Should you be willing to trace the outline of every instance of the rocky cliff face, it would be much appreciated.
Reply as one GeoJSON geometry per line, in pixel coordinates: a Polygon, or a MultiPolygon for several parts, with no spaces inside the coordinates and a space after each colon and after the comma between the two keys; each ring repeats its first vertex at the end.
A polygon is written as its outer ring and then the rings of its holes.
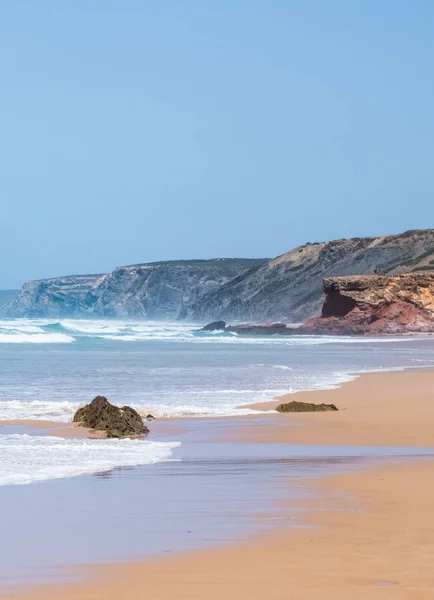
{"type": "Polygon", "coordinates": [[[193,304],[199,301],[201,296],[214,290],[253,266],[262,265],[267,259],[215,259],[209,260],[171,261],[121,267],[106,275],[65,277],[31,282],[24,285],[19,295],[10,306],[8,312],[8,316],[25,317],[129,317],[172,320],[185,317],[193,304]]]}
{"type": "Polygon", "coordinates": [[[323,278],[329,276],[372,274],[377,271],[382,274],[394,274],[434,268],[434,230],[419,230],[397,235],[377,237],[344,239],[331,242],[307,244],[254,268],[216,290],[203,296],[192,308],[188,314],[193,320],[206,321],[221,319],[232,321],[260,321],[266,319],[290,322],[300,322],[320,313],[324,296],[322,285],[323,278]]]}
{"type": "Polygon", "coordinates": [[[15,297],[18,295],[19,291],[17,290],[0,290],[0,318],[5,316],[7,312],[9,306],[15,297]]]}
{"type": "Polygon", "coordinates": [[[193,304],[199,301],[203,294],[209,293],[240,274],[252,265],[263,264],[265,259],[215,259],[209,260],[175,261],[120,267],[102,279],[96,288],[89,291],[83,303],[82,314],[89,313],[109,317],[132,317],[152,319],[166,319],[173,320],[185,317],[193,304]]]}
{"type": "Polygon", "coordinates": [[[434,270],[432,271],[409,273],[390,277],[377,275],[332,277],[324,280],[325,299],[320,317],[316,317],[297,327],[279,323],[252,325],[246,324],[227,326],[222,320],[204,326],[203,331],[219,330],[236,333],[240,335],[282,335],[289,336],[312,335],[366,335],[420,333],[434,333],[434,270]]]}
{"type": "Polygon", "coordinates": [[[342,335],[365,334],[399,334],[413,332],[434,332],[434,271],[404,274],[392,277],[382,276],[361,276],[328,278],[324,280],[325,299],[321,317],[311,319],[299,329],[303,333],[342,335]]]}
{"type": "Polygon", "coordinates": [[[32,318],[45,317],[55,318],[70,317],[77,317],[81,315],[81,305],[88,292],[97,285],[103,275],[76,275],[28,282],[24,284],[19,294],[13,298],[6,310],[6,316],[11,317],[28,317],[32,318]]]}
{"type": "Polygon", "coordinates": [[[259,322],[264,320],[290,322],[300,322],[320,314],[324,297],[322,285],[323,278],[333,276],[371,274],[393,275],[407,272],[431,270],[434,266],[434,230],[421,230],[390,236],[345,239],[329,242],[306,244],[274,259],[229,259],[172,261],[121,267],[105,276],[73,276],[27,283],[9,307],[8,316],[87,317],[130,317],[154,319],[184,319],[200,322],[218,320],[259,322]]]}

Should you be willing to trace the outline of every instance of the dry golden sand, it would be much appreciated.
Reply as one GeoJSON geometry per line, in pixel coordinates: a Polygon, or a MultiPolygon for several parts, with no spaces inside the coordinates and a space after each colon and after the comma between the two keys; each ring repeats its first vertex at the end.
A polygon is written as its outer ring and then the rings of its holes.
{"type": "Polygon", "coordinates": [[[270,409],[283,402],[289,402],[295,399],[303,402],[326,403],[335,403],[340,412],[278,414],[270,418],[269,424],[263,424],[246,429],[243,438],[247,438],[251,441],[270,441],[302,444],[394,446],[434,446],[434,371],[418,370],[416,371],[366,374],[333,390],[305,392],[278,397],[275,402],[254,405],[250,407],[261,409],[270,409]]]}
{"type": "MultiPolygon", "coordinates": [[[[434,503],[434,461],[424,459],[373,468],[369,470],[309,483],[315,489],[329,492],[333,489],[331,511],[314,511],[325,502],[314,499],[310,505],[309,519],[320,526],[313,529],[288,529],[224,548],[188,553],[147,562],[104,566],[91,569],[92,577],[85,583],[49,587],[8,597],[29,600],[216,600],[374,600],[429,600],[434,597],[434,520],[432,516],[434,503]],[[344,491],[350,494],[337,501],[335,491],[344,491]]],[[[339,413],[324,413],[299,416],[280,415],[272,418],[273,425],[258,426],[253,419],[246,419],[245,436],[251,439],[315,443],[364,444],[381,443],[385,445],[434,445],[434,372],[366,375],[339,390],[298,395],[299,399],[336,403],[343,410],[339,413]]]]}

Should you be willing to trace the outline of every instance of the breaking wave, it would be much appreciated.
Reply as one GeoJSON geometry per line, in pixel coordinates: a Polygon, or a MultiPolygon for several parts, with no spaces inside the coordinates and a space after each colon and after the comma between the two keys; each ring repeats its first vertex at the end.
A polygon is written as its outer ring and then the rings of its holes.
{"type": "Polygon", "coordinates": [[[181,444],[177,442],[154,442],[143,440],[133,440],[129,439],[115,440],[64,439],[52,437],[13,434],[0,436],[0,485],[26,484],[38,481],[76,476],[88,473],[95,473],[106,472],[119,467],[134,466],[154,463],[170,460],[172,456],[172,450],[181,444]]]}
{"type": "Polygon", "coordinates": [[[62,401],[49,401],[37,400],[29,401],[9,400],[0,402],[0,421],[31,420],[37,420],[70,422],[75,412],[81,405],[79,402],[62,401]]]}
{"type": "Polygon", "coordinates": [[[75,340],[72,336],[55,334],[45,334],[41,333],[31,334],[24,334],[16,333],[12,334],[8,333],[0,333],[0,344],[61,344],[74,342],[75,340]]]}
{"type": "Polygon", "coordinates": [[[68,344],[68,343],[104,340],[116,342],[187,342],[199,344],[264,345],[306,346],[326,344],[348,344],[384,343],[410,340],[410,337],[393,337],[363,338],[328,336],[305,336],[301,337],[269,336],[240,336],[233,332],[204,332],[199,329],[198,325],[147,321],[135,321],[83,320],[66,319],[59,321],[52,321],[45,319],[13,319],[0,321],[0,344],[68,344]]]}

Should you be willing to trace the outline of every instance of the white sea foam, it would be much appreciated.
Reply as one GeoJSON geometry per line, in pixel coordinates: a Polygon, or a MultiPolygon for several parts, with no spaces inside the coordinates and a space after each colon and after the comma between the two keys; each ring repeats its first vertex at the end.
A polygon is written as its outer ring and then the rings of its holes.
{"type": "Polygon", "coordinates": [[[27,344],[31,343],[34,344],[49,344],[70,343],[76,341],[72,336],[61,334],[26,333],[0,333],[0,344],[27,344]]]}
{"type": "Polygon", "coordinates": [[[414,362],[418,362],[426,364],[430,364],[434,363],[434,360],[421,359],[417,358],[410,358],[410,361],[414,362]]]}
{"type": "Polygon", "coordinates": [[[129,326],[120,322],[100,321],[63,320],[59,322],[62,327],[70,331],[89,335],[96,335],[117,334],[121,333],[124,328],[129,326]]]}
{"type": "Polygon", "coordinates": [[[282,394],[304,390],[329,389],[353,378],[352,373],[384,370],[425,364],[431,342],[415,337],[365,338],[321,336],[291,337],[241,336],[218,332],[209,334],[199,331],[198,325],[142,321],[15,319],[0,321],[0,341],[7,337],[7,343],[48,343],[43,352],[36,348],[23,348],[22,354],[0,343],[0,420],[30,419],[70,421],[76,409],[97,394],[106,394],[111,402],[133,405],[142,415],[170,416],[191,415],[214,416],[240,415],[251,411],[237,407],[268,401],[282,394]],[[55,348],[57,342],[75,345],[55,348]],[[383,347],[392,342],[396,347],[383,347]],[[118,346],[117,341],[129,343],[118,346]],[[195,344],[209,344],[199,348],[195,344]]]}
{"type": "Polygon", "coordinates": [[[80,405],[78,402],[60,401],[43,401],[39,400],[27,401],[10,400],[8,401],[0,401],[0,421],[21,420],[42,420],[68,422],[72,420],[73,415],[80,405]]]}
{"type": "Polygon", "coordinates": [[[25,484],[37,481],[75,476],[90,473],[106,472],[115,468],[121,467],[151,464],[172,459],[172,449],[179,446],[180,442],[152,442],[144,440],[99,440],[65,439],[54,437],[19,435],[0,435],[0,485],[25,484]]]}
{"type": "Polygon", "coordinates": [[[75,338],[66,331],[48,331],[44,330],[45,321],[41,320],[17,319],[12,320],[0,320],[0,344],[62,344],[75,342],[75,338]]]}
{"type": "MultiPolygon", "coordinates": [[[[143,417],[150,413],[156,416],[237,416],[254,412],[244,406],[269,401],[278,396],[303,390],[331,389],[355,378],[358,373],[421,367],[432,364],[433,339],[418,337],[389,338],[246,336],[218,332],[210,334],[202,332],[193,324],[130,321],[84,320],[15,319],[0,321],[0,420],[36,419],[69,422],[77,408],[98,394],[105,394],[113,403],[132,405],[143,417]],[[7,344],[24,344],[20,349],[7,344]]],[[[170,459],[174,445],[132,440],[63,440],[58,438],[0,435],[0,484],[20,483],[108,470],[116,467],[142,464],[170,459]]]]}
{"type": "Polygon", "coordinates": [[[372,338],[337,336],[245,336],[239,335],[234,332],[200,332],[200,326],[194,324],[147,321],[76,320],[68,319],[57,321],[46,319],[13,319],[11,320],[0,320],[0,343],[26,344],[31,343],[38,344],[71,343],[81,338],[100,339],[123,342],[142,342],[146,341],[182,343],[188,342],[198,344],[270,345],[305,346],[325,344],[365,344],[407,341],[414,339],[410,337],[384,337],[372,338]]]}
{"type": "Polygon", "coordinates": [[[293,368],[287,365],[275,364],[270,364],[263,363],[256,365],[259,367],[271,368],[285,370],[291,371],[292,369],[293,368]]]}
{"type": "MultiPolygon", "coordinates": [[[[388,371],[398,371],[421,368],[420,366],[408,366],[404,367],[386,367],[360,368],[353,372],[332,372],[321,376],[302,378],[295,383],[289,373],[291,369],[282,369],[283,372],[288,371],[285,387],[278,387],[258,389],[251,388],[243,389],[230,388],[191,390],[181,393],[158,394],[157,399],[144,395],[141,399],[127,402],[144,417],[150,413],[157,417],[183,417],[188,416],[215,417],[238,416],[252,414],[258,414],[258,411],[247,408],[244,406],[271,401],[277,397],[302,391],[310,391],[336,389],[344,383],[354,380],[361,374],[388,371]]],[[[83,403],[79,402],[55,400],[51,401],[36,400],[30,401],[9,400],[11,401],[0,401],[0,421],[31,420],[44,420],[64,422],[70,422],[75,412],[83,403]]],[[[265,368],[276,367],[276,365],[261,365],[265,368]]]]}

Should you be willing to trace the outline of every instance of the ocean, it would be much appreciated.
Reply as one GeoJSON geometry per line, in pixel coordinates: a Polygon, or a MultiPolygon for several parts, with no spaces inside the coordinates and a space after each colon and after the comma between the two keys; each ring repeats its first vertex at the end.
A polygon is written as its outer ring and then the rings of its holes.
{"type": "MultiPolygon", "coordinates": [[[[274,399],[276,395],[303,390],[332,388],[365,372],[426,367],[434,365],[434,337],[359,338],[339,337],[244,337],[227,333],[203,333],[196,324],[132,321],[17,319],[0,321],[0,420],[28,419],[70,421],[75,409],[102,394],[115,404],[130,404],[144,416],[150,413],[157,417],[248,415],[252,411],[243,405],[274,399]]],[[[162,442],[129,440],[63,440],[54,437],[15,434],[4,428],[0,440],[0,485],[26,483],[108,470],[116,467],[140,465],[173,460],[173,452],[179,442],[176,438],[162,442]]]]}

